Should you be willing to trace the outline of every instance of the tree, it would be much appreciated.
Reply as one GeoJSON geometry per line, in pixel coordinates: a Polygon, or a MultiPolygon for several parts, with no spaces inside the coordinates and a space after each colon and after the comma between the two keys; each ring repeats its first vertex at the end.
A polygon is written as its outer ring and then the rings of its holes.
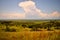
{"type": "Polygon", "coordinates": [[[9,26],[11,21],[3,21],[0,23],[6,26],[5,32],[6,31],[10,31],[10,30],[9,26]]]}
{"type": "Polygon", "coordinates": [[[28,26],[26,24],[22,24],[23,29],[24,28],[28,26]]]}

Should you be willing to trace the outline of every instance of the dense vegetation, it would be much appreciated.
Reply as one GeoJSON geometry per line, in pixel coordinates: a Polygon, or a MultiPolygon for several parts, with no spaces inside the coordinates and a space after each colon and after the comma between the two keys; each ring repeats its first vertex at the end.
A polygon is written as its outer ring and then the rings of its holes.
{"type": "Polygon", "coordinates": [[[0,40],[60,40],[60,20],[0,20],[0,40]]]}
{"type": "Polygon", "coordinates": [[[31,20],[27,20],[23,21],[25,20],[19,21],[15,21],[17,20],[13,21],[0,21],[0,31],[6,31],[10,32],[23,31],[39,31],[46,30],[51,31],[56,30],[60,30],[60,20],[41,20],[43,21],[39,20],[33,20],[35,21],[31,20]]]}

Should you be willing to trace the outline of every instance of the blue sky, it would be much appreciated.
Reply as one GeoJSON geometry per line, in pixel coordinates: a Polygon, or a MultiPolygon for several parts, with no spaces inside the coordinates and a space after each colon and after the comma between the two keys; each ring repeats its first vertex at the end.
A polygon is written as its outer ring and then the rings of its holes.
{"type": "MultiPolygon", "coordinates": [[[[0,0],[0,15],[1,15],[0,19],[5,19],[7,17],[3,17],[4,15],[2,14],[6,14],[7,16],[7,14],[16,13],[20,13],[20,14],[24,13],[24,9],[23,8],[19,6],[19,3],[27,1],[28,2],[30,0],[26,1],[28,0],[0,0]]],[[[32,0],[35,4],[36,8],[42,10],[42,12],[46,13],[47,14],[57,11],[57,13],[59,13],[60,14],[60,0],[32,0]]],[[[7,20],[9,18],[8,16],[7,20]]],[[[59,17],[60,17],[60,16],[57,18],[59,18],[60,19],[59,17]]],[[[16,16],[18,16],[17,14],[16,16]]],[[[17,19],[16,17],[15,19],[17,19]]],[[[34,13],[34,12],[33,11],[33,13],[34,13]]],[[[54,18],[54,17],[53,16],[53,18],[54,18]]],[[[12,19],[13,19],[13,18],[12,17],[12,19]]],[[[34,18],[33,17],[33,19],[34,19],[34,18]]],[[[39,18],[38,17],[38,19],[39,19],[39,18]]],[[[47,17],[47,19],[48,19],[48,18],[47,17]]]]}
{"type": "Polygon", "coordinates": [[[50,13],[48,12],[56,11],[60,11],[60,0],[37,0],[39,1],[35,1],[37,5],[37,7],[42,9],[42,11],[46,12],[50,13]]]}

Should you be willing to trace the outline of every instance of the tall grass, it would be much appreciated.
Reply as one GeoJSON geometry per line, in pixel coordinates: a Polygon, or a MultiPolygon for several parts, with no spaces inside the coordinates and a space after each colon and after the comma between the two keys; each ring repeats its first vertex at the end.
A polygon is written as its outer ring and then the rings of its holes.
{"type": "Polygon", "coordinates": [[[0,32],[0,40],[60,40],[60,31],[24,31],[22,32],[0,32]]]}

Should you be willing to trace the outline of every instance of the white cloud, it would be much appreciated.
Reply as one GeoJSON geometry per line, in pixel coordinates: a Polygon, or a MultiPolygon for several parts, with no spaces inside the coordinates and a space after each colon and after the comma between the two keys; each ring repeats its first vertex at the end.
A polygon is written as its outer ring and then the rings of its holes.
{"type": "Polygon", "coordinates": [[[47,13],[42,13],[41,12],[40,17],[47,19],[59,19],[60,17],[60,13],[56,11],[53,12],[49,14],[47,13]]]}
{"type": "Polygon", "coordinates": [[[60,17],[60,13],[56,11],[51,14],[49,14],[53,17],[60,17]]]}
{"type": "Polygon", "coordinates": [[[19,3],[19,6],[23,8],[25,12],[26,18],[39,18],[39,13],[41,13],[41,10],[37,9],[35,3],[36,2],[30,1],[27,1],[19,3]]]}
{"type": "Polygon", "coordinates": [[[25,14],[23,13],[2,13],[4,14],[0,14],[0,18],[3,19],[7,18],[8,19],[17,19],[15,18],[20,19],[21,19],[25,18],[25,14]]]}
{"type": "Polygon", "coordinates": [[[0,18],[13,18],[26,19],[49,19],[54,18],[55,19],[60,18],[60,12],[55,11],[49,14],[50,13],[43,13],[42,10],[37,8],[35,2],[34,2],[30,0],[28,1],[21,2],[17,5],[22,8],[23,8],[24,12],[25,13],[15,13],[3,14],[5,13],[1,14],[0,13],[0,18]]]}
{"type": "Polygon", "coordinates": [[[27,1],[19,3],[19,6],[23,8],[25,12],[30,12],[32,10],[29,8],[34,8],[35,7],[35,3],[31,1],[27,1]]]}
{"type": "Polygon", "coordinates": [[[53,18],[59,18],[60,17],[60,13],[59,13],[56,11],[49,14],[47,13],[43,13],[42,10],[38,9],[35,4],[35,2],[31,1],[26,1],[19,3],[19,6],[23,8],[25,12],[26,18],[40,18],[44,19],[48,18],[46,19],[53,18]]]}

